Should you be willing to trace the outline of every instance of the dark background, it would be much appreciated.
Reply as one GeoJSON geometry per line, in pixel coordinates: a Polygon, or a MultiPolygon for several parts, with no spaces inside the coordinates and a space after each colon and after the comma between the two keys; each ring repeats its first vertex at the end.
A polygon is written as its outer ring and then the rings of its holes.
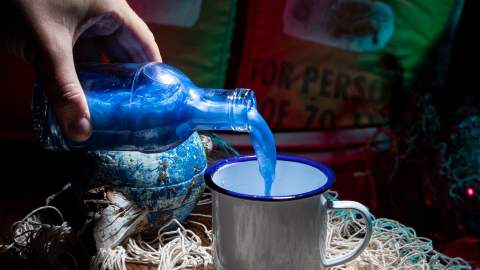
{"type": "MultiPolygon", "coordinates": [[[[0,162],[1,176],[0,201],[0,241],[2,240],[1,233],[7,230],[12,222],[20,218],[32,209],[42,204],[47,196],[57,191],[77,174],[79,169],[78,165],[82,157],[82,153],[77,152],[61,153],[45,151],[32,141],[7,139],[9,140],[0,140],[0,147],[2,155],[0,162]]],[[[453,44],[446,86],[435,90],[434,98],[442,113],[446,114],[459,103],[463,102],[465,96],[472,96],[478,104],[478,81],[480,77],[478,70],[478,59],[479,49],[476,40],[478,36],[478,21],[474,22],[474,1],[466,0],[465,6],[453,44]]],[[[409,202],[409,204],[418,206],[402,211],[389,211],[388,207],[381,207],[376,215],[396,219],[403,223],[416,229],[418,235],[433,238],[435,247],[448,254],[467,258],[471,261],[480,261],[480,243],[477,235],[457,228],[445,228],[441,226],[449,226],[453,224],[439,222],[446,217],[435,216],[437,211],[431,211],[425,208],[423,202],[409,202]],[[444,234],[445,231],[453,232],[453,235],[444,234]]],[[[239,1],[237,20],[226,86],[233,89],[240,60],[245,32],[246,18],[247,1],[239,1]]],[[[4,65],[5,61],[1,59],[0,72],[12,68],[4,65]]],[[[419,186],[411,186],[412,193],[418,191],[419,186]]],[[[22,79],[20,70],[18,80],[22,79]]],[[[11,89],[2,89],[3,92],[11,89]]],[[[399,198],[386,198],[391,200],[399,198]]],[[[397,201],[397,205],[402,203],[397,201]]]]}

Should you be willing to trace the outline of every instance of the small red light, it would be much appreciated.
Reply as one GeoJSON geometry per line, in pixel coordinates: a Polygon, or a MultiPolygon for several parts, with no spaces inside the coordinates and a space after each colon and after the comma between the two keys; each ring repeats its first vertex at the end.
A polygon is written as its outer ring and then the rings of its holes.
{"type": "Polygon", "coordinates": [[[473,197],[475,193],[474,189],[470,187],[468,187],[466,191],[468,197],[473,197]]]}

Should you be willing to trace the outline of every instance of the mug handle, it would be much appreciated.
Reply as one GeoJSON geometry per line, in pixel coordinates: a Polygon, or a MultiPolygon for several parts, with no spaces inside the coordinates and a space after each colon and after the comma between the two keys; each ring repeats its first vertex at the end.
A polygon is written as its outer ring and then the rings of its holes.
{"type": "Polygon", "coordinates": [[[365,218],[366,222],[366,232],[365,237],[361,244],[354,249],[350,252],[346,254],[336,257],[337,258],[324,259],[324,267],[331,267],[343,264],[354,259],[361,254],[361,253],[367,246],[370,241],[372,235],[373,223],[373,218],[369,211],[367,207],[357,202],[351,201],[333,201],[326,199],[326,205],[328,210],[356,210],[365,218]]]}

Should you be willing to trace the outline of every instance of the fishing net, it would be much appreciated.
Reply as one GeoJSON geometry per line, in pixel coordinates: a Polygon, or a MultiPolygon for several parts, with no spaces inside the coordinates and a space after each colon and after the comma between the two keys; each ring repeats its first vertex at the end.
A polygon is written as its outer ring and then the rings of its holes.
{"type": "Polygon", "coordinates": [[[414,93],[405,107],[401,122],[388,135],[392,137],[391,150],[392,156],[396,161],[389,180],[390,185],[404,190],[408,190],[412,181],[405,181],[405,172],[415,172],[417,181],[421,187],[419,203],[433,207],[441,227],[445,229],[444,235],[448,233],[461,234],[478,234],[480,230],[480,212],[478,207],[480,200],[480,111],[478,107],[478,97],[470,96],[460,97],[455,100],[447,101],[431,93],[414,93]]]}
{"type": "MultiPolygon", "coordinates": [[[[92,261],[92,269],[99,270],[110,269],[127,270],[127,263],[151,264],[163,270],[172,269],[207,269],[212,263],[213,259],[211,255],[212,245],[211,216],[200,210],[211,204],[210,193],[206,192],[198,203],[200,212],[194,212],[182,225],[176,221],[171,222],[178,224],[178,228],[171,230],[160,230],[158,236],[154,242],[147,242],[140,238],[130,238],[126,243],[111,250],[101,250],[92,261]]],[[[471,269],[467,262],[459,258],[451,258],[434,250],[432,240],[417,236],[414,229],[401,224],[397,221],[384,218],[375,219],[373,233],[371,242],[365,250],[358,258],[347,264],[331,268],[336,270],[345,269],[456,269],[471,269]]],[[[344,254],[359,244],[366,229],[364,220],[351,211],[331,211],[329,215],[327,241],[327,257],[333,257],[344,254]]],[[[327,194],[334,201],[338,196],[334,191],[327,194]]]]}
{"type": "MultiPolygon", "coordinates": [[[[149,265],[157,269],[165,270],[180,269],[211,269],[213,262],[212,252],[211,207],[211,196],[210,192],[205,192],[199,201],[196,210],[183,222],[172,220],[159,229],[158,234],[154,238],[144,239],[141,234],[133,234],[120,245],[109,248],[100,248],[95,256],[91,259],[90,268],[94,270],[129,270],[134,265],[149,265]]],[[[414,229],[406,226],[394,220],[383,218],[377,218],[374,223],[372,238],[369,245],[359,257],[347,264],[331,268],[332,270],[367,269],[449,269],[454,270],[471,269],[468,263],[459,258],[451,258],[436,251],[431,240],[417,235],[414,229]]],[[[51,206],[44,206],[34,211],[12,226],[12,240],[10,244],[0,246],[1,252],[13,252],[22,257],[33,257],[58,258],[59,253],[73,259],[69,269],[77,269],[74,257],[57,247],[68,241],[68,237],[72,232],[71,228],[64,222],[59,225],[55,225],[38,222],[43,217],[48,214],[56,213],[61,221],[63,215],[55,208],[51,206]]],[[[327,243],[327,257],[334,257],[345,253],[354,248],[361,240],[366,229],[365,221],[354,212],[342,210],[329,212],[327,243]]],[[[334,192],[328,192],[327,196],[336,201],[338,195],[334,192]]]]}
{"type": "MultiPolygon", "coordinates": [[[[159,229],[156,235],[143,235],[137,225],[146,221],[142,210],[120,193],[105,188],[105,199],[90,202],[101,206],[99,211],[112,210],[110,216],[104,217],[106,226],[120,222],[125,225],[121,237],[99,233],[94,225],[93,235],[97,235],[95,240],[102,239],[111,239],[101,243],[109,243],[102,246],[97,245],[97,249],[89,260],[89,268],[95,270],[127,270],[142,265],[148,269],[213,269],[213,257],[211,209],[211,192],[205,191],[201,196],[194,211],[182,222],[172,219],[159,229]]],[[[81,264],[76,253],[69,247],[81,244],[75,235],[86,235],[84,227],[74,231],[65,220],[61,212],[55,206],[49,205],[56,195],[47,199],[47,205],[39,208],[12,225],[9,244],[0,245],[0,254],[15,257],[20,261],[29,260],[31,268],[22,269],[79,269],[81,264]]],[[[418,236],[413,228],[408,227],[395,220],[384,218],[377,218],[374,223],[372,238],[368,246],[359,257],[347,264],[331,268],[336,270],[373,269],[472,269],[464,259],[449,257],[435,250],[430,239],[418,236]]],[[[327,257],[335,257],[348,252],[360,243],[366,229],[365,220],[355,212],[343,210],[330,211],[327,230],[327,257]]],[[[217,136],[203,139],[212,161],[229,156],[238,154],[217,136]]],[[[338,193],[330,191],[325,194],[330,200],[338,200],[338,193]]],[[[445,167],[445,173],[449,173],[449,167],[445,167]]],[[[475,119],[470,122],[476,124],[475,119]]]]}

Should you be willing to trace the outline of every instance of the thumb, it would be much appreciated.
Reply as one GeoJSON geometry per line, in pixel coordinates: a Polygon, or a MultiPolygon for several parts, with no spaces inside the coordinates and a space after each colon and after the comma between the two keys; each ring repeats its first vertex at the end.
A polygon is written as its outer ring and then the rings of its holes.
{"type": "Polygon", "coordinates": [[[52,41],[51,46],[47,46],[47,50],[43,68],[39,71],[45,83],[47,96],[52,105],[58,123],[63,133],[70,139],[78,142],[86,140],[90,135],[92,127],[91,128],[90,116],[85,96],[77,76],[74,63],[72,48],[72,42],[67,42],[58,40],[58,42],[52,41]]]}

